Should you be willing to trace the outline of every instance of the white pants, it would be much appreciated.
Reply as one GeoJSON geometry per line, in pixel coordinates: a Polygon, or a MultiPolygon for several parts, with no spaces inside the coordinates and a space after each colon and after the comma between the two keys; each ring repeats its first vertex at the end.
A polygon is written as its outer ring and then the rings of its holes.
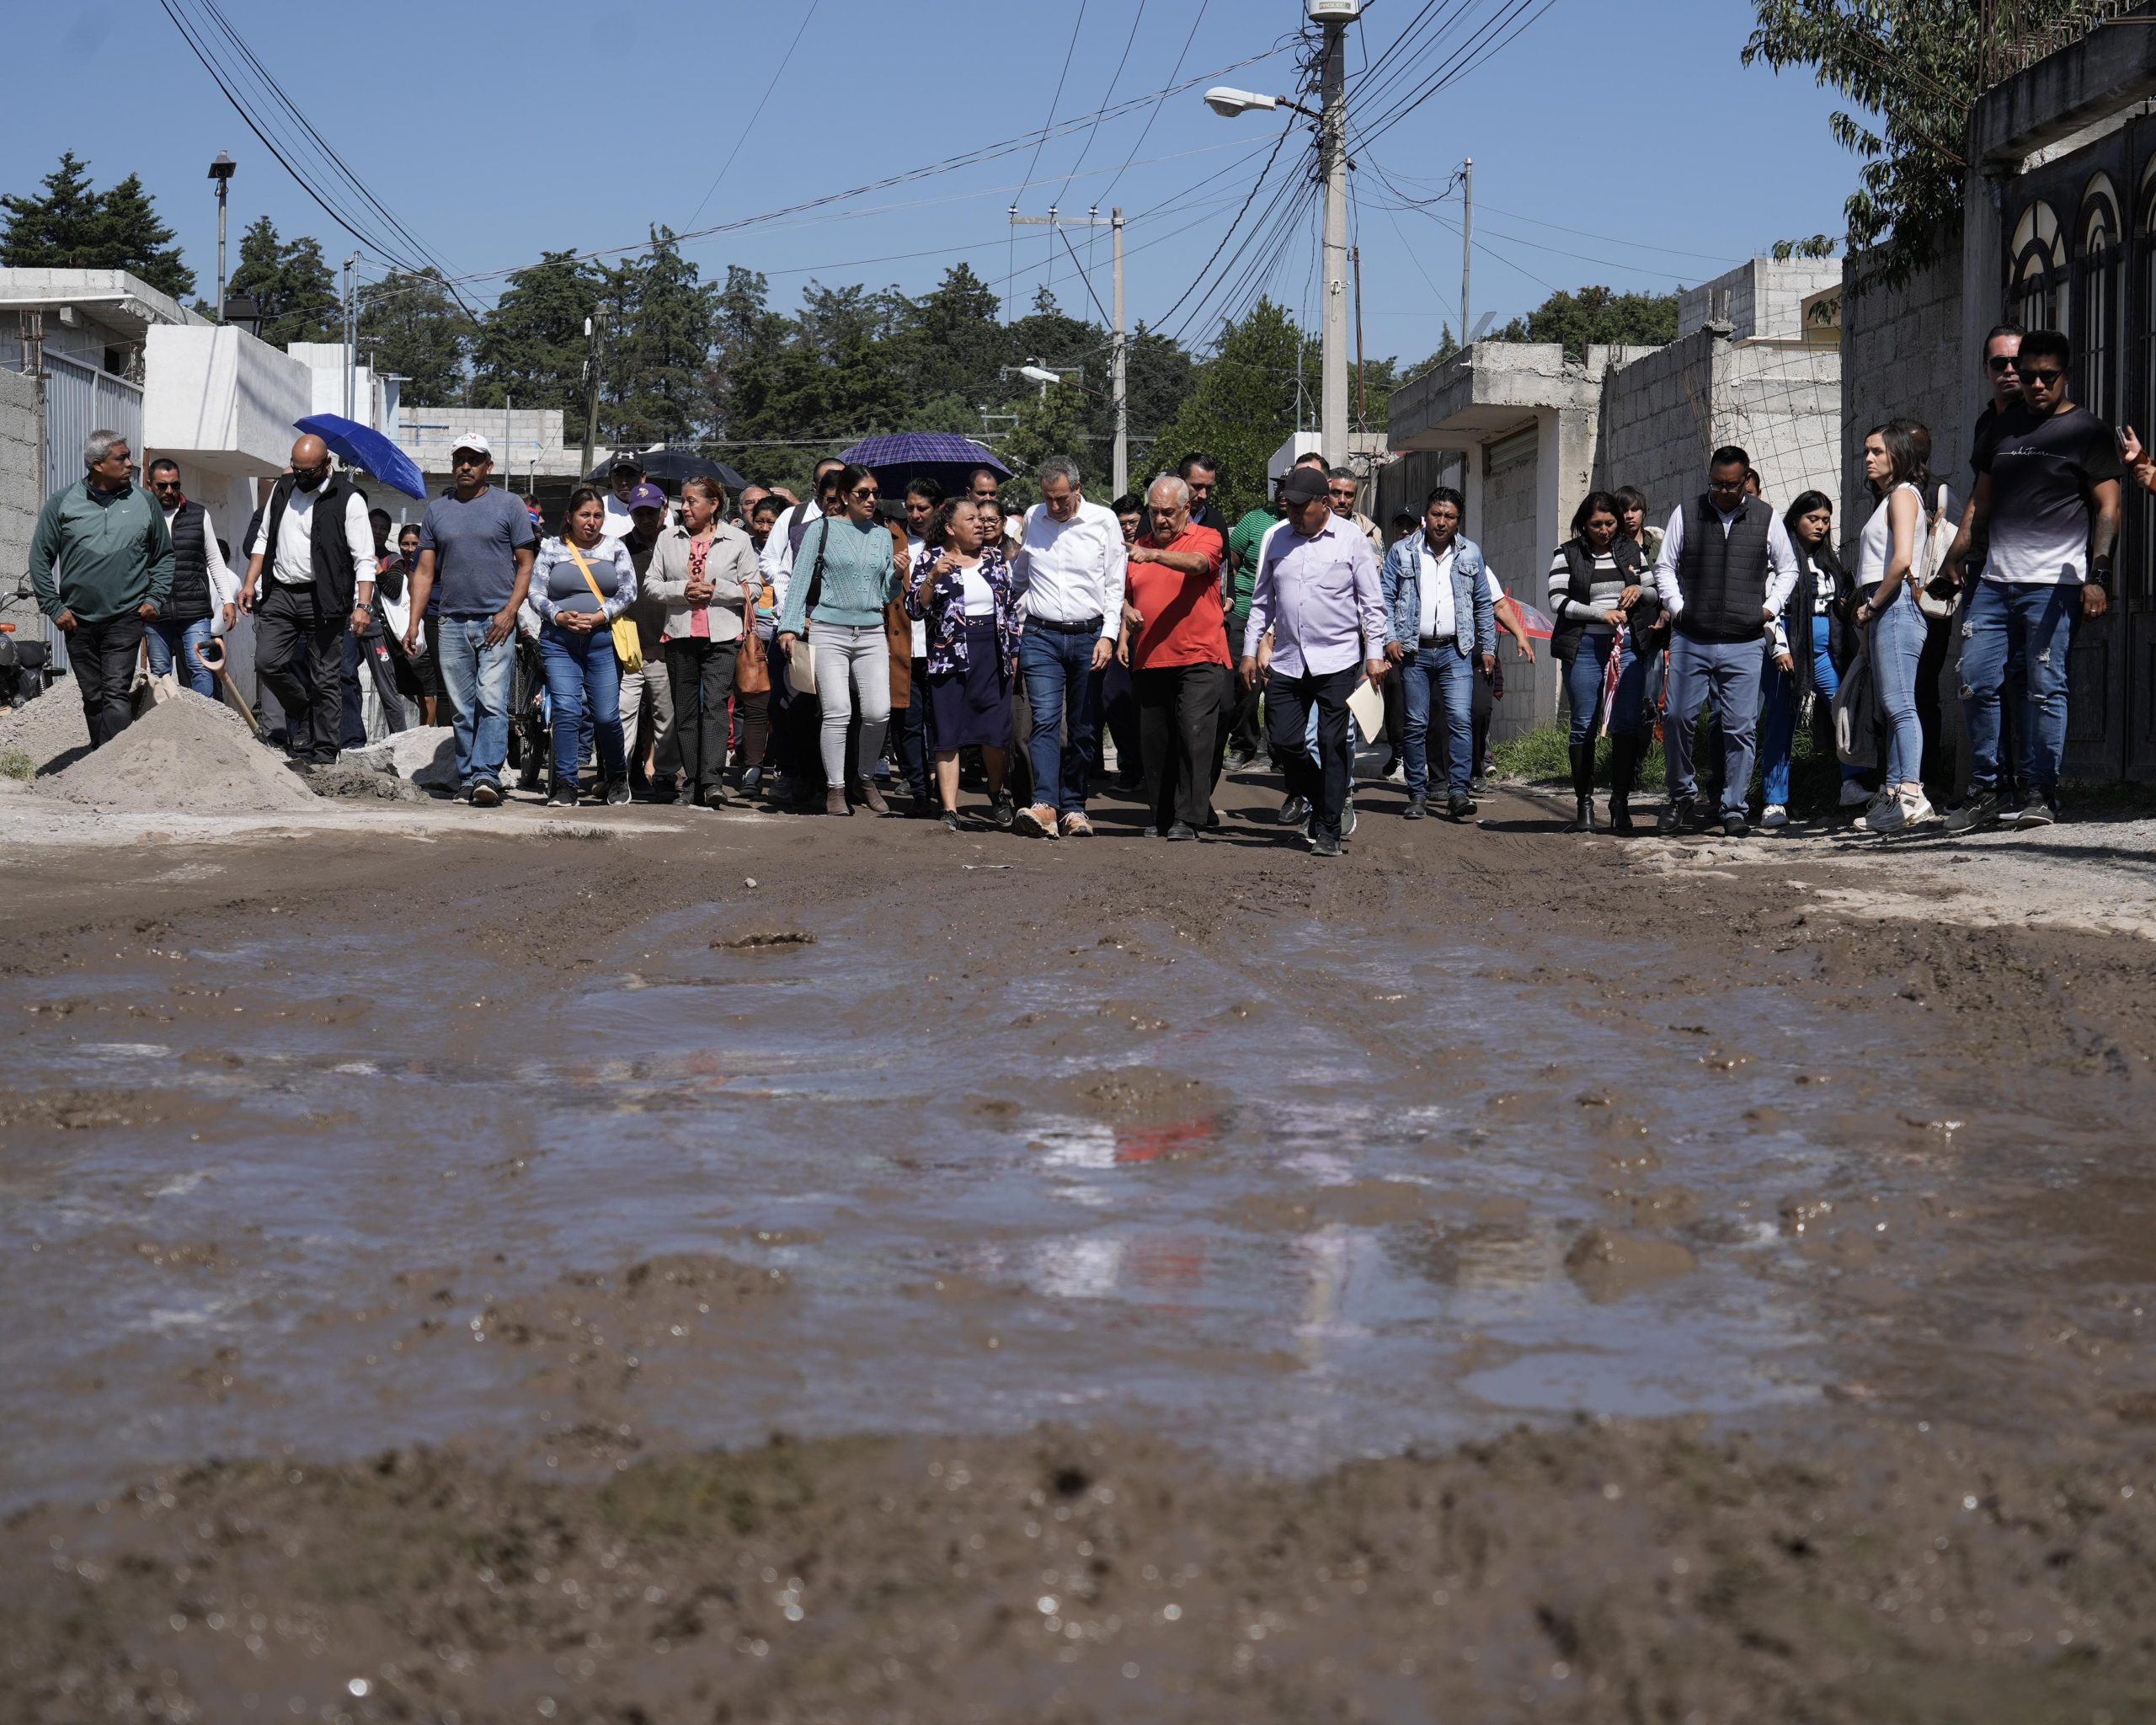
{"type": "Polygon", "coordinates": [[[647,660],[639,673],[623,673],[620,686],[620,709],[626,750],[632,758],[638,758],[637,749],[639,717],[648,697],[656,747],[655,775],[663,782],[679,773],[680,755],[675,735],[671,686],[663,651],[647,660]]]}
{"type": "Polygon", "coordinates": [[[810,635],[821,715],[819,748],[828,787],[844,788],[846,736],[857,696],[862,729],[857,757],[865,775],[880,756],[890,711],[889,648],[883,627],[854,628],[815,623],[810,635]]]}

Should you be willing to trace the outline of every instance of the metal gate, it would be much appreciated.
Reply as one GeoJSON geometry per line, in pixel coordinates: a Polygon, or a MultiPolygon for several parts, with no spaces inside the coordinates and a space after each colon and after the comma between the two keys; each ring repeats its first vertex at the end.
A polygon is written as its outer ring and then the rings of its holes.
{"type": "MultiPolygon", "coordinates": [[[[123,435],[139,459],[141,450],[143,387],[72,357],[46,350],[42,355],[46,393],[45,476],[47,497],[82,478],[83,447],[91,432],[103,429],[123,435]]],[[[66,638],[56,631],[51,635],[56,667],[67,669],[66,638]]]]}

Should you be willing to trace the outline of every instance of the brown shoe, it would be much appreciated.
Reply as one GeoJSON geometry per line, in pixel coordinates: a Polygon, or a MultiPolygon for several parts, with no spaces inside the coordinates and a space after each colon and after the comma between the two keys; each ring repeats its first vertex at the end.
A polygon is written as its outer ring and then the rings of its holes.
{"type": "Polygon", "coordinates": [[[827,815],[850,816],[851,812],[845,790],[835,787],[827,789],[824,810],[827,815]]]}
{"type": "Polygon", "coordinates": [[[863,781],[858,788],[858,794],[861,803],[875,816],[884,816],[890,813],[889,805],[873,781],[863,781]]]}
{"type": "Polygon", "coordinates": [[[1072,812],[1061,816],[1061,832],[1064,837],[1090,837],[1095,836],[1095,829],[1084,812],[1072,812]]]}

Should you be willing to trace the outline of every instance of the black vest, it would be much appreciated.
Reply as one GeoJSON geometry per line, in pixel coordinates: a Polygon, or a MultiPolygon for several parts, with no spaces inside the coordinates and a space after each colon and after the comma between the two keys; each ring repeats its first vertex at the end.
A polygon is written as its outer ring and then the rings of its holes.
{"type": "MultiPolygon", "coordinates": [[[[320,615],[350,611],[354,605],[358,573],[344,531],[350,497],[364,494],[340,475],[333,475],[321,488],[310,513],[311,555],[313,595],[320,615]]],[[[273,579],[282,520],[295,483],[289,473],[277,480],[268,505],[264,530],[264,590],[273,579]]]]}
{"type": "MultiPolygon", "coordinates": [[[[1594,575],[1594,558],[1577,533],[1560,546],[1569,570],[1567,597],[1573,607],[1585,606],[1591,597],[1594,575]]],[[[1588,626],[1585,617],[1570,609],[1557,623],[1552,637],[1552,656],[1568,665],[1577,654],[1579,643],[1588,626]]],[[[1646,579],[1644,559],[1637,542],[1620,537],[1613,542],[1610,550],[1616,569],[1627,585],[1642,585],[1646,579]]],[[[1644,614],[1636,607],[1634,614],[1636,622],[1644,614]]]]}
{"type": "Polygon", "coordinates": [[[174,569],[168,599],[163,611],[164,621],[185,624],[208,619],[212,615],[212,598],[209,585],[204,506],[190,499],[184,499],[174,514],[169,527],[174,556],[174,569]]]}
{"type": "Polygon", "coordinates": [[[1761,500],[1748,497],[1725,536],[1721,518],[1707,496],[1701,494],[1687,505],[1682,545],[1677,563],[1677,579],[1685,603],[1674,627],[1692,639],[1711,643],[1732,643],[1760,639],[1764,633],[1765,596],[1769,579],[1769,535],[1774,512],[1761,500]]]}

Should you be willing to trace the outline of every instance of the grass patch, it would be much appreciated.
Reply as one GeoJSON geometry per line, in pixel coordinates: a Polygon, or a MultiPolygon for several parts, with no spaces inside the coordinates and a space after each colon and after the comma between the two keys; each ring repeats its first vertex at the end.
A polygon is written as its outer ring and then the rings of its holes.
{"type": "MultiPolygon", "coordinates": [[[[1492,766],[1498,778],[1534,785],[1570,788],[1571,777],[1567,724],[1554,719],[1521,737],[1491,745],[1492,766]]],[[[1820,810],[1834,807],[1840,784],[1840,765],[1831,746],[1808,728],[1799,727],[1792,750],[1791,794],[1794,806],[1820,810]]],[[[1710,715],[1703,720],[1696,734],[1694,757],[1704,782],[1718,772],[1721,748],[1720,728],[1710,715]]],[[[1662,745],[1650,742],[1638,765],[1637,789],[1660,792],[1667,784],[1666,761],[1662,745]]],[[[1610,782],[1612,744],[1606,735],[1598,741],[1595,774],[1598,793],[1605,792],[1610,782]]],[[[1756,766],[1749,793],[1755,803],[1761,800],[1762,775],[1756,766]]]]}
{"type": "Polygon", "coordinates": [[[8,750],[0,752],[0,777],[15,780],[26,783],[34,781],[36,774],[35,762],[29,754],[19,750],[8,750]]]}

